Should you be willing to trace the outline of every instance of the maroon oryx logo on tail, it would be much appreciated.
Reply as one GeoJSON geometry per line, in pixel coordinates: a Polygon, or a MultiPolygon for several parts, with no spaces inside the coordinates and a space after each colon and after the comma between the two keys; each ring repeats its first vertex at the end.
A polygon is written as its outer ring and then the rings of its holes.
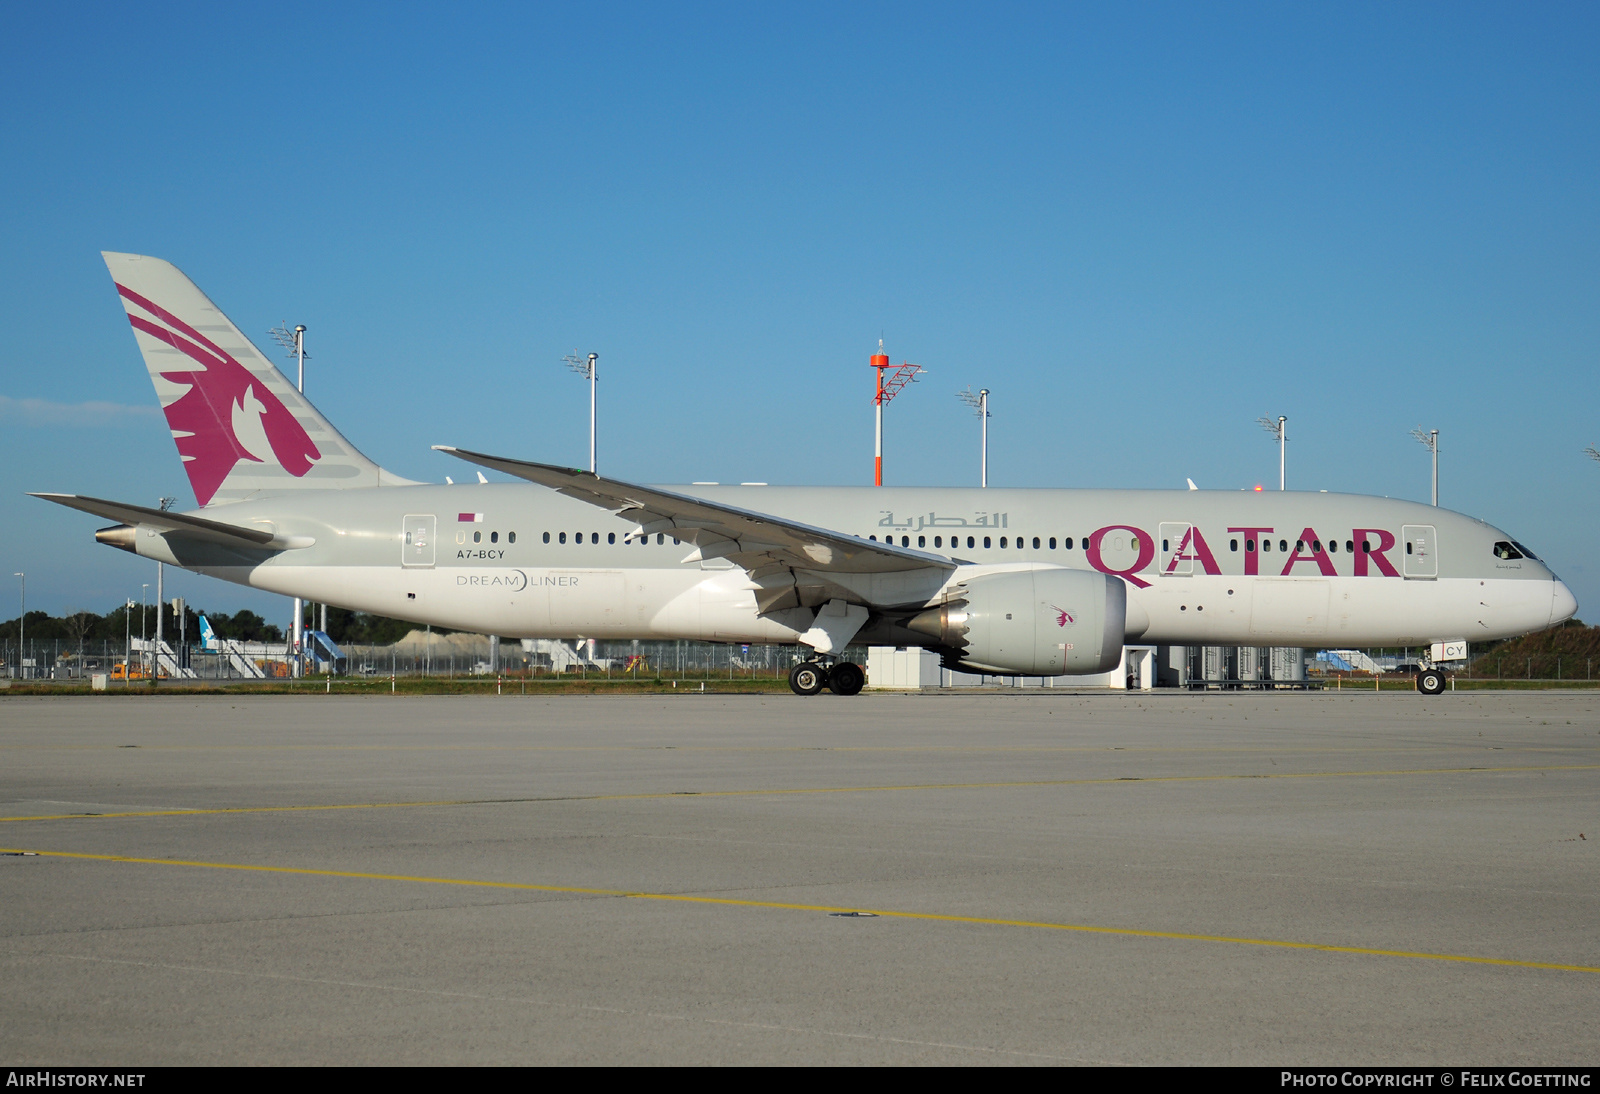
{"type": "Polygon", "coordinates": [[[130,325],[190,357],[202,367],[159,373],[164,380],[189,387],[183,395],[163,408],[199,504],[207,505],[240,459],[265,464],[269,455],[289,474],[302,478],[322,455],[302,426],[261,380],[202,333],[144,297],[118,283],[119,294],[160,323],[129,312],[130,325]]]}

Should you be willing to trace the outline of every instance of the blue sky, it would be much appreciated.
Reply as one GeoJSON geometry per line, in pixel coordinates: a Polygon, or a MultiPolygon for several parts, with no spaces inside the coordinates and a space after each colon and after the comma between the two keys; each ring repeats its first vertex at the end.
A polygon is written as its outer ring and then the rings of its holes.
{"type": "MultiPolygon", "coordinates": [[[[978,422],[953,396],[966,385],[993,389],[992,485],[1226,488],[1276,484],[1276,451],[1257,416],[1290,417],[1290,487],[1428,498],[1428,457],[1409,429],[1441,429],[1443,503],[1502,525],[1550,559],[1592,615],[1600,601],[1595,492],[1596,293],[1600,9],[1581,4],[1095,5],[274,5],[27,6],[8,13],[8,62],[0,71],[0,284],[0,567],[28,572],[30,607],[108,610],[150,577],[153,565],[92,543],[93,520],[22,496],[50,489],[141,501],[190,493],[98,250],[138,251],[175,261],[258,342],[280,320],[309,326],[308,393],[375,460],[411,478],[462,477],[436,442],[577,465],[587,456],[587,389],[559,363],[574,348],[601,353],[601,470],[653,481],[871,482],[871,354],[878,342],[929,371],[888,409],[890,483],[976,484],[978,422]]],[[[199,605],[285,615],[283,600],[179,574],[170,587],[199,605]]]]}

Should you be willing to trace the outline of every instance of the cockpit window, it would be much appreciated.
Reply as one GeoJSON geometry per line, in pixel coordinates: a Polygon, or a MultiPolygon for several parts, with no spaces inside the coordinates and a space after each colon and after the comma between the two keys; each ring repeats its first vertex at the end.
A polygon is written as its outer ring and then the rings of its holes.
{"type": "Polygon", "coordinates": [[[1538,561],[1537,556],[1530,549],[1518,542],[1513,541],[1513,545],[1516,550],[1520,551],[1523,556],[1538,561]]]}
{"type": "Polygon", "coordinates": [[[1517,546],[1510,542],[1504,541],[1494,543],[1493,552],[1496,557],[1503,560],[1516,560],[1524,557],[1524,552],[1520,551],[1517,546]]]}

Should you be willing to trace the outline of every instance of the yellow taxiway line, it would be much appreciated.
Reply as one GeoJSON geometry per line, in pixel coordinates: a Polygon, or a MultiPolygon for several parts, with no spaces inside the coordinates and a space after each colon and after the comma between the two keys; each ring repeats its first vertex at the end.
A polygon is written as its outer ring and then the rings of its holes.
{"type": "Polygon", "coordinates": [[[0,853],[127,864],[169,866],[320,877],[604,897],[715,906],[878,917],[904,920],[1029,929],[1175,941],[1219,943],[1289,950],[1434,961],[1461,964],[1600,974],[1600,967],[1477,956],[1281,940],[1014,919],[764,901],[670,893],[335,870],[24,849],[0,848],[0,853]]]}

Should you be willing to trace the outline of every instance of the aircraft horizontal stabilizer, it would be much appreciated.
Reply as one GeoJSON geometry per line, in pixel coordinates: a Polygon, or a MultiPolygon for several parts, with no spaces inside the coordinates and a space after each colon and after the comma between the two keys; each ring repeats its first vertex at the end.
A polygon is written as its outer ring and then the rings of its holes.
{"type": "Polygon", "coordinates": [[[953,570],[957,563],[948,557],[855,536],[662,489],[605,479],[586,471],[486,455],[445,446],[434,446],[438,451],[545,486],[614,513],[637,524],[635,535],[669,534],[698,548],[691,558],[726,557],[754,576],[778,569],[801,569],[815,573],[893,573],[924,569],[953,570]]]}
{"type": "Polygon", "coordinates": [[[249,528],[208,519],[130,504],[71,494],[31,493],[35,497],[136,527],[141,526],[159,533],[177,534],[187,538],[258,550],[288,550],[309,547],[315,542],[314,537],[281,535],[258,528],[249,528]]]}

